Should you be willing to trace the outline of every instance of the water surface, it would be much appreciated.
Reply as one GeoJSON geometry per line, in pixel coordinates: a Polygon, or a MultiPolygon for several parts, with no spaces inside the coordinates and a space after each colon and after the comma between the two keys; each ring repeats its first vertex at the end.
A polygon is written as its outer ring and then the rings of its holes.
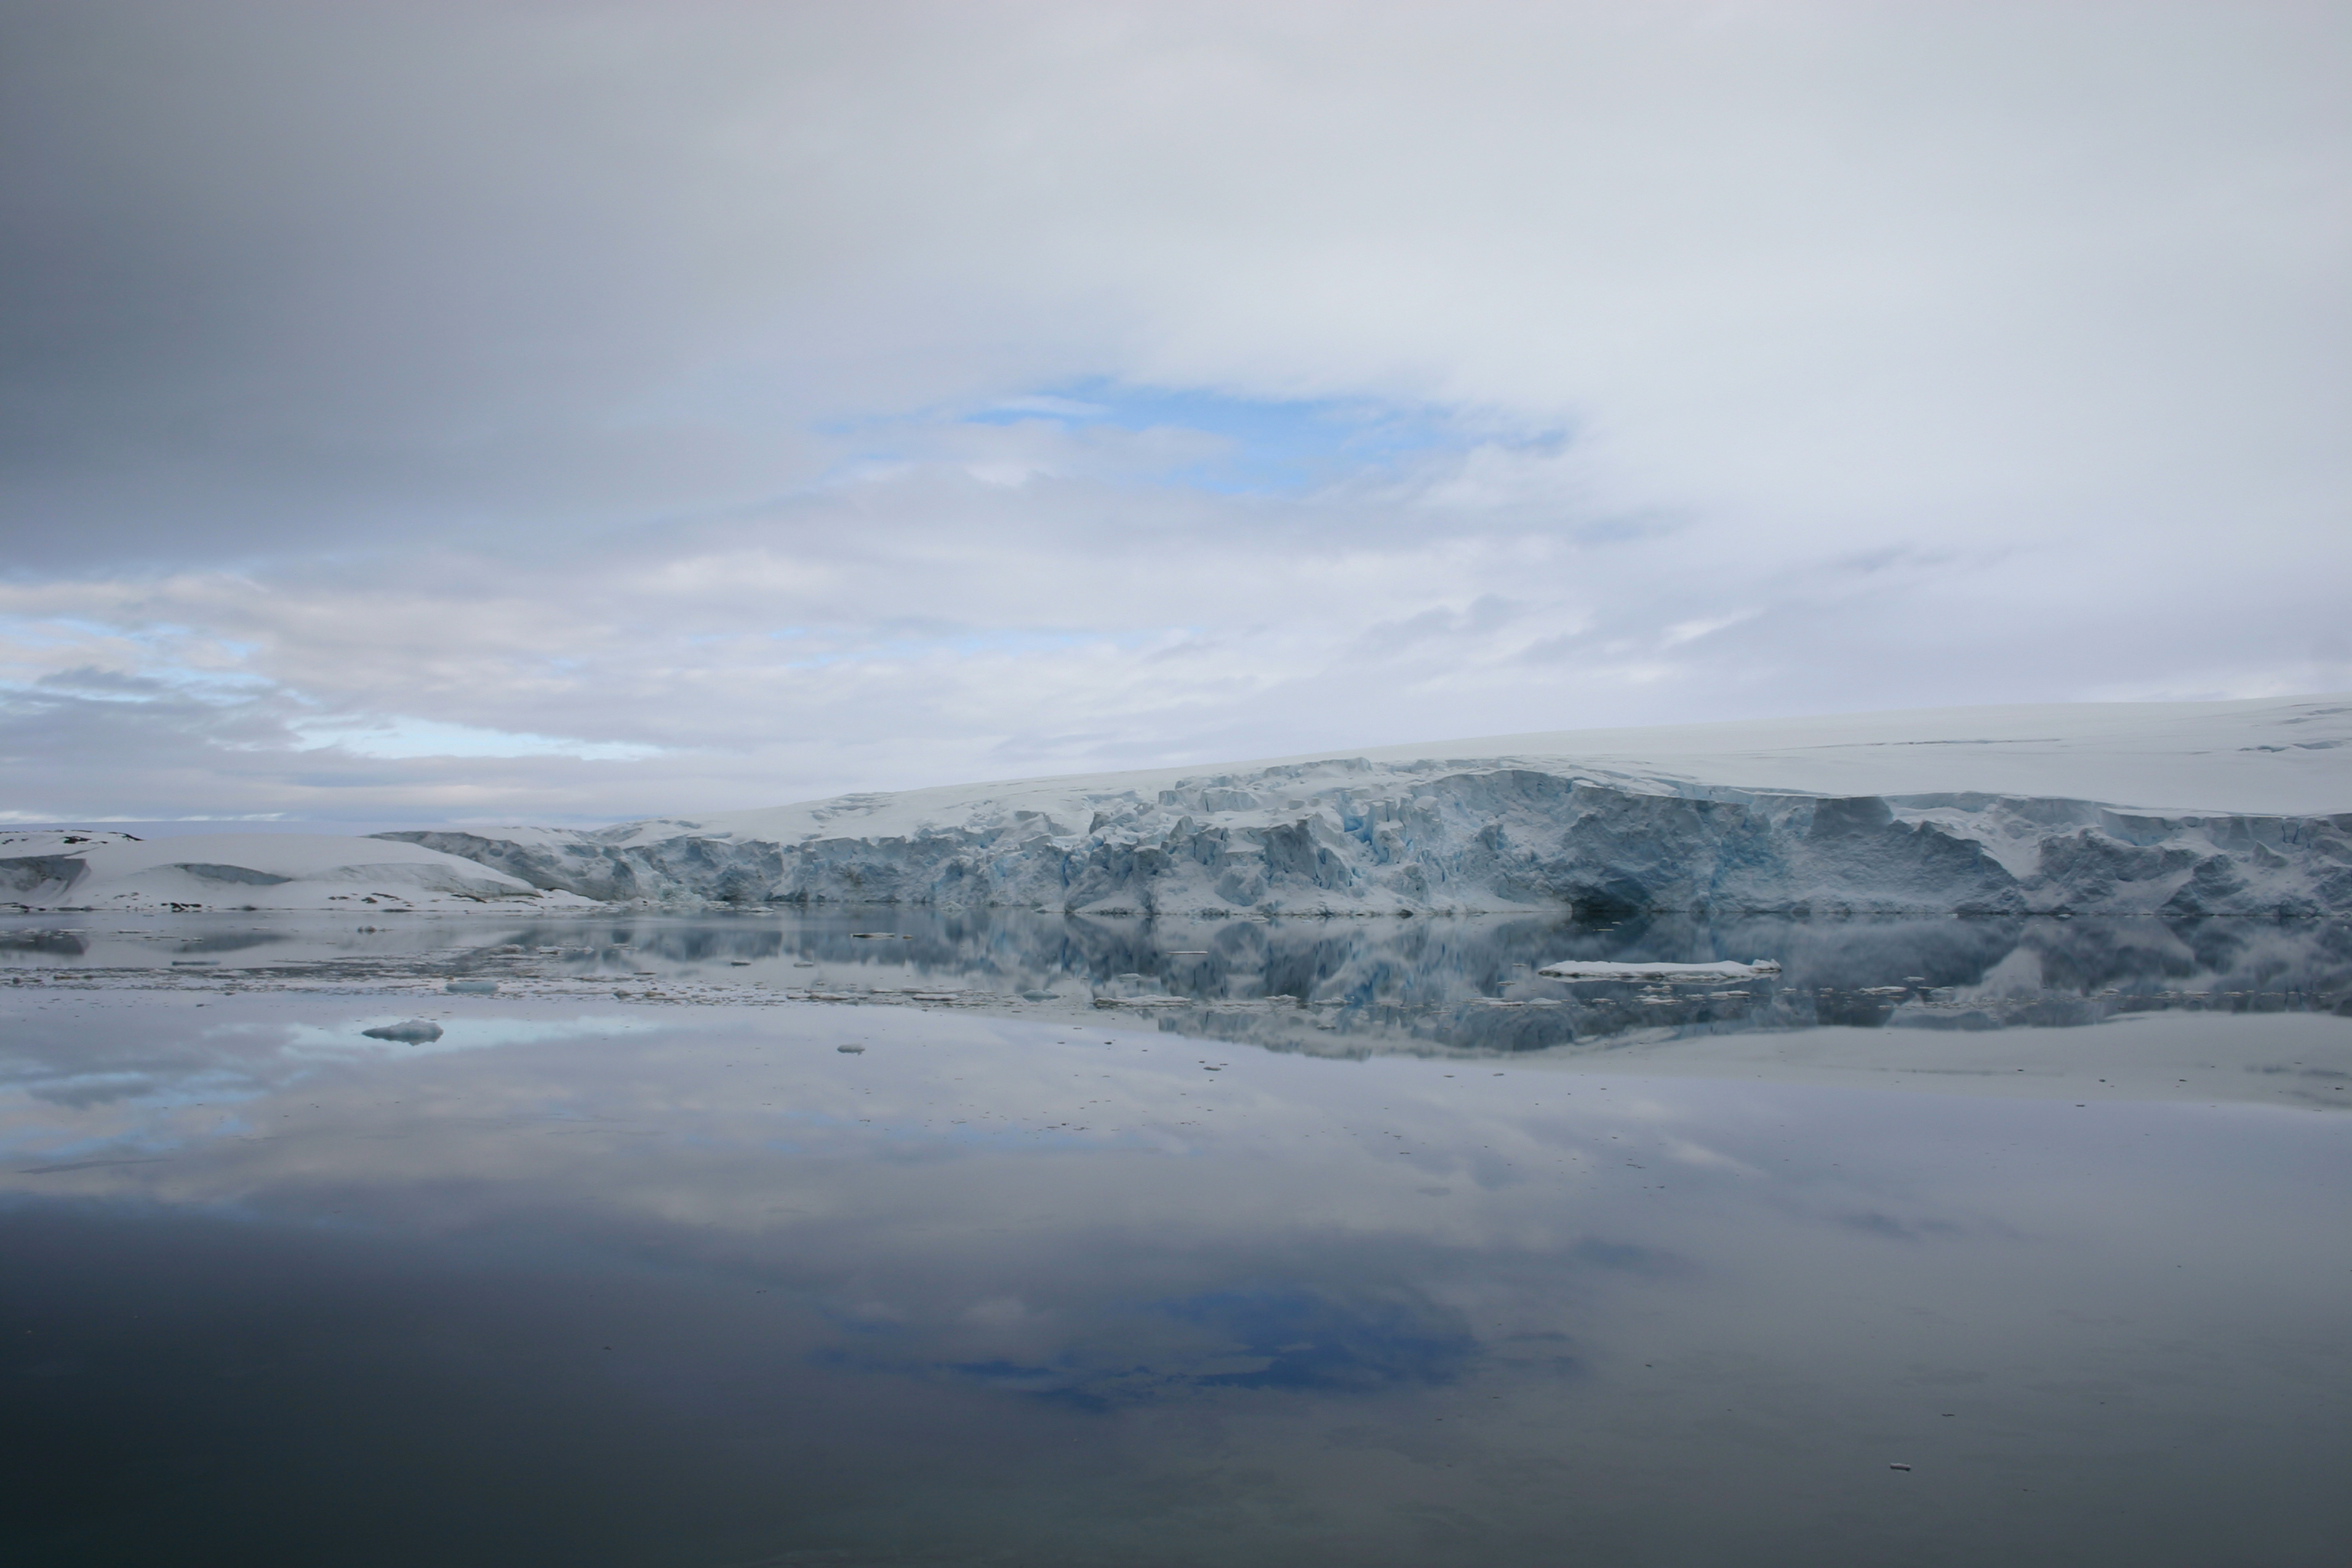
{"type": "Polygon", "coordinates": [[[2341,931],[2293,926],[1802,926],[1591,931],[1547,922],[1212,922],[1159,927],[867,914],[835,919],[446,924],[383,934],[248,921],[16,929],[0,1002],[0,1373],[9,1393],[0,1536],[11,1563],[2338,1563],[2352,1386],[2343,1352],[2352,1021],[2339,1016],[2341,931]],[[1527,968],[1564,956],[1782,958],[1784,974],[1738,1000],[1656,987],[1551,987],[1527,968]],[[422,1017],[442,1032],[422,1044],[367,1037],[364,1028],[422,1017]],[[446,994],[446,977],[496,973],[497,994],[446,994]]]}

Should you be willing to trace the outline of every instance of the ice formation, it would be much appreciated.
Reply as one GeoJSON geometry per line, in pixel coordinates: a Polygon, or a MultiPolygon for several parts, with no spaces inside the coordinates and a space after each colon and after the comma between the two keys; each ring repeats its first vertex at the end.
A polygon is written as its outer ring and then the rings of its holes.
{"type": "Polygon", "coordinates": [[[1002,906],[1107,914],[1412,914],[1545,909],[1801,913],[2342,914],[2352,911],[2352,696],[2212,703],[2013,707],[1519,736],[1234,764],[853,795],[698,819],[658,818],[595,831],[530,827],[412,831],[357,839],[264,832],[142,840],[116,832],[0,832],[0,903],[29,908],[436,909],[510,900],[537,906],[842,904],[1002,906]]]}
{"type": "Polygon", "coordinates": [[[1734,982],[1780,974],[1782,965],[1772,960],[1725,961],[1711,963],[1620,963],[1569,960],[1544,965],[1534,972],[1544,978],[1577,981],[1636,981],[1734,982]]]}
{"type": "Polygon", "coordinates": [[[855,795],[698,819],[658,818],[601,830],[506,828],[385,835],[478,864],[530,887],[605,902],[1003,905],[1092,913],[1407,914],[1556,908],[1832,913],[2335,914],[2352,912],[2352,696],[2228,702],[2008,707],[1521,736],[1236,764],[855,795]]]}

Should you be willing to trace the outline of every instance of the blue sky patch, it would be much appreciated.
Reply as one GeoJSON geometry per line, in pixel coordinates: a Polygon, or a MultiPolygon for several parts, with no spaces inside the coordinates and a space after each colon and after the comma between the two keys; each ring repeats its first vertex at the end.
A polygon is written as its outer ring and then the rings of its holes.
{"type": "Polygon", "coordinates": [[[1208,390],[1148,387],[1090,377],[1003,400],[964,417],[967,424],[1005,426],[1046,419],[1077,428],[1099,426],[1138,433],[1157,429],[1193,432],[1219,438],[1219,455],[1160,472],[1153,478],[1220,493],[1271,492],[1317,488],[1366,468],[1384,468],[1425,454],[1468,447],[1478,438],[1454,415],[1440,409],[1355,399],[1265,399],[1233,395],[1208,390]]]}

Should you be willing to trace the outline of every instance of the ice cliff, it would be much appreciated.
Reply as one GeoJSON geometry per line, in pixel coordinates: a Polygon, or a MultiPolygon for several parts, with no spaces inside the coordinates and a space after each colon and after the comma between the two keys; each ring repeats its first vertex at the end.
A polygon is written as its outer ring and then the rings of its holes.
{"type": "Polygon", "coordinates": [[[599,900],[669,904],[871,903],[1023,907],[1104,914],[1415,914],[1571,906],[1584,911],[2335,915],[2352,913],[2352,697],[2214,703],[2012,707],[1524,736],[1242,764],[856,795],[694,820],[656,819],[594,831],[529,827],[383,835],[468,861],[539,889],[599,900]]]}

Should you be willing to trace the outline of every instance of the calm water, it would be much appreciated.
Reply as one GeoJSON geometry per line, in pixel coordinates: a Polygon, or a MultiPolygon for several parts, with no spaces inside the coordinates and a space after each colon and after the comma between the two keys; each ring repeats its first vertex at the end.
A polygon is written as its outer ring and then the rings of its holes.
{"type": "Polygon", "coordinates": [[[2256,922],[1571,927],[1547,921],[1129,924],[867,913],[851,918],[413,925],[22,921],[6,932],[0,1025],[0,1554],[12,1563],[1035,1564],[2341,1564],[2352,1454],[2352,1115],[2346,932],[2256,922]],[[1740,994],[1531,981],[1529,966],[1566,956],[1781,958],[1785,973],[1740,994]],[[420,1044],[361,1032],[416,1017],[443,1031],[420,1044]],[[496,974],[498,994],[447,994],[443,980],[496,974]]]}

